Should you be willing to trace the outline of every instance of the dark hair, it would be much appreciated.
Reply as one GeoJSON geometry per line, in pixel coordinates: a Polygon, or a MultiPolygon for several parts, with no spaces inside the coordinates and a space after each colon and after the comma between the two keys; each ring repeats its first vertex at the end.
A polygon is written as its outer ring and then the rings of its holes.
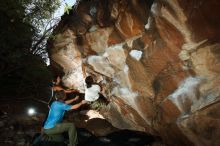
{"type": "Polygon", "coordinates": [[[61,91],[57,91],[55,94],[55,99],[58,100],[62,99],[66,96],[66,92],[65,94],[64,90],[59,90],[61,91]]]}
{"type": "Polygon", "coordinates": [[[89,77],[86,77],[85,81],[87,88],[90,88],[91,87],[93,83],[93,79],[92,76],[87,76],[89,77]]]}

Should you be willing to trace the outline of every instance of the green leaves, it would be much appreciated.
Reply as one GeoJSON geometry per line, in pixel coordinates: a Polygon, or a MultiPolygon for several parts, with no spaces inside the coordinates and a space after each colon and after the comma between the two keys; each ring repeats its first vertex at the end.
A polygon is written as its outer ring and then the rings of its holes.
{"type": "Polygon", "coordinates": [[[72,8],[71,6],[66,3],[65,4],[64,9],[64,13],[67,13],[69,16],[69,13],[72,8]]]}
{"type": "Polygon", "coordinates": [[[56,10],[60,7],[60,1],[58,0],[25,0],[21,0],[23,1],[23,5],[26,9],[25,8],[26,16],[26,20],[28,21],[34,26],[39,29],[40,28],[42,28],[45,23],[45,21],[51,18],[56,10]]]}

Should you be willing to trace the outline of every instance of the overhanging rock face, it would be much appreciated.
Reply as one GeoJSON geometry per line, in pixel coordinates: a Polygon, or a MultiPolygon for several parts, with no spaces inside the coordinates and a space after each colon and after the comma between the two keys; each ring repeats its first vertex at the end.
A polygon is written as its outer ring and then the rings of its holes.
{"type": "Polygon", "coordinates": [[[102,112],[103,116],[116,127],[143,131],[160,136],[167,144],[177,146],[216,146],[220,145],[220,102],[220,16],[219,14],[220,4],[218,0],[211,0],[207,1],[203,0],[187,0],[183,1],[177,0],[83,0],[68,15],[64,15],[58,26],[54,32],[54,37],[49,42],[50,57],[54,66],[60,66],[65,74],[62,79],[66,87],[75,88],[84,91],[84,78],[88,75],[92,75],[102,84],[105,96],[112,102],[102,112]]]}

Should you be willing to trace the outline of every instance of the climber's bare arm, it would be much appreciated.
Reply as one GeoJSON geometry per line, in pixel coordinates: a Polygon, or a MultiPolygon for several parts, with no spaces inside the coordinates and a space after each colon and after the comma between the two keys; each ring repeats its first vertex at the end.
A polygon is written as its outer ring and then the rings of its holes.
{"type": "Polygon", "coordinates": [[[71,109],[76,109],[83,105],[84,104],[88,103],[87,102],[86,100],[82,100],[81,102],[72,106],[71,109]]]}
{"type": "Polygon", "coordinates": [[[80,98],[78,97],[80,96],[76,96],[75,98],[68,100],[65,101],[66,104],[70,104],[80,98]]]}
{"type": "Polygon", "coordinates": [[[66,93],[76,93],[77,92],[78,93],[80,91],[73,89],[68,89],[63,91],[66,93]]]}

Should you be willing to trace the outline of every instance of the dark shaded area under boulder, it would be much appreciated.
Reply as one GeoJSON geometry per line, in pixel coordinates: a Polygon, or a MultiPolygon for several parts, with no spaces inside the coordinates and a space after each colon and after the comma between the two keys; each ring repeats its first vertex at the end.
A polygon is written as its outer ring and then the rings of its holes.
{"type": "MultiPolygon", "coordinates": [[[[79,140],[78,146],[144,146],[150,144],[155,141],[155,138],[152,136],[142,132],[127,130],[122,130],[106,135],[107,136],[97,137],[95,136],[87,130],[85,129],[79,128],[78,130],[77,128],[78,134],[78,142],[79,140]]],[[[33,146],[66,146],[66,144],[65,143],[51,142],[47,141],[43,141],[33,146]]]]}

